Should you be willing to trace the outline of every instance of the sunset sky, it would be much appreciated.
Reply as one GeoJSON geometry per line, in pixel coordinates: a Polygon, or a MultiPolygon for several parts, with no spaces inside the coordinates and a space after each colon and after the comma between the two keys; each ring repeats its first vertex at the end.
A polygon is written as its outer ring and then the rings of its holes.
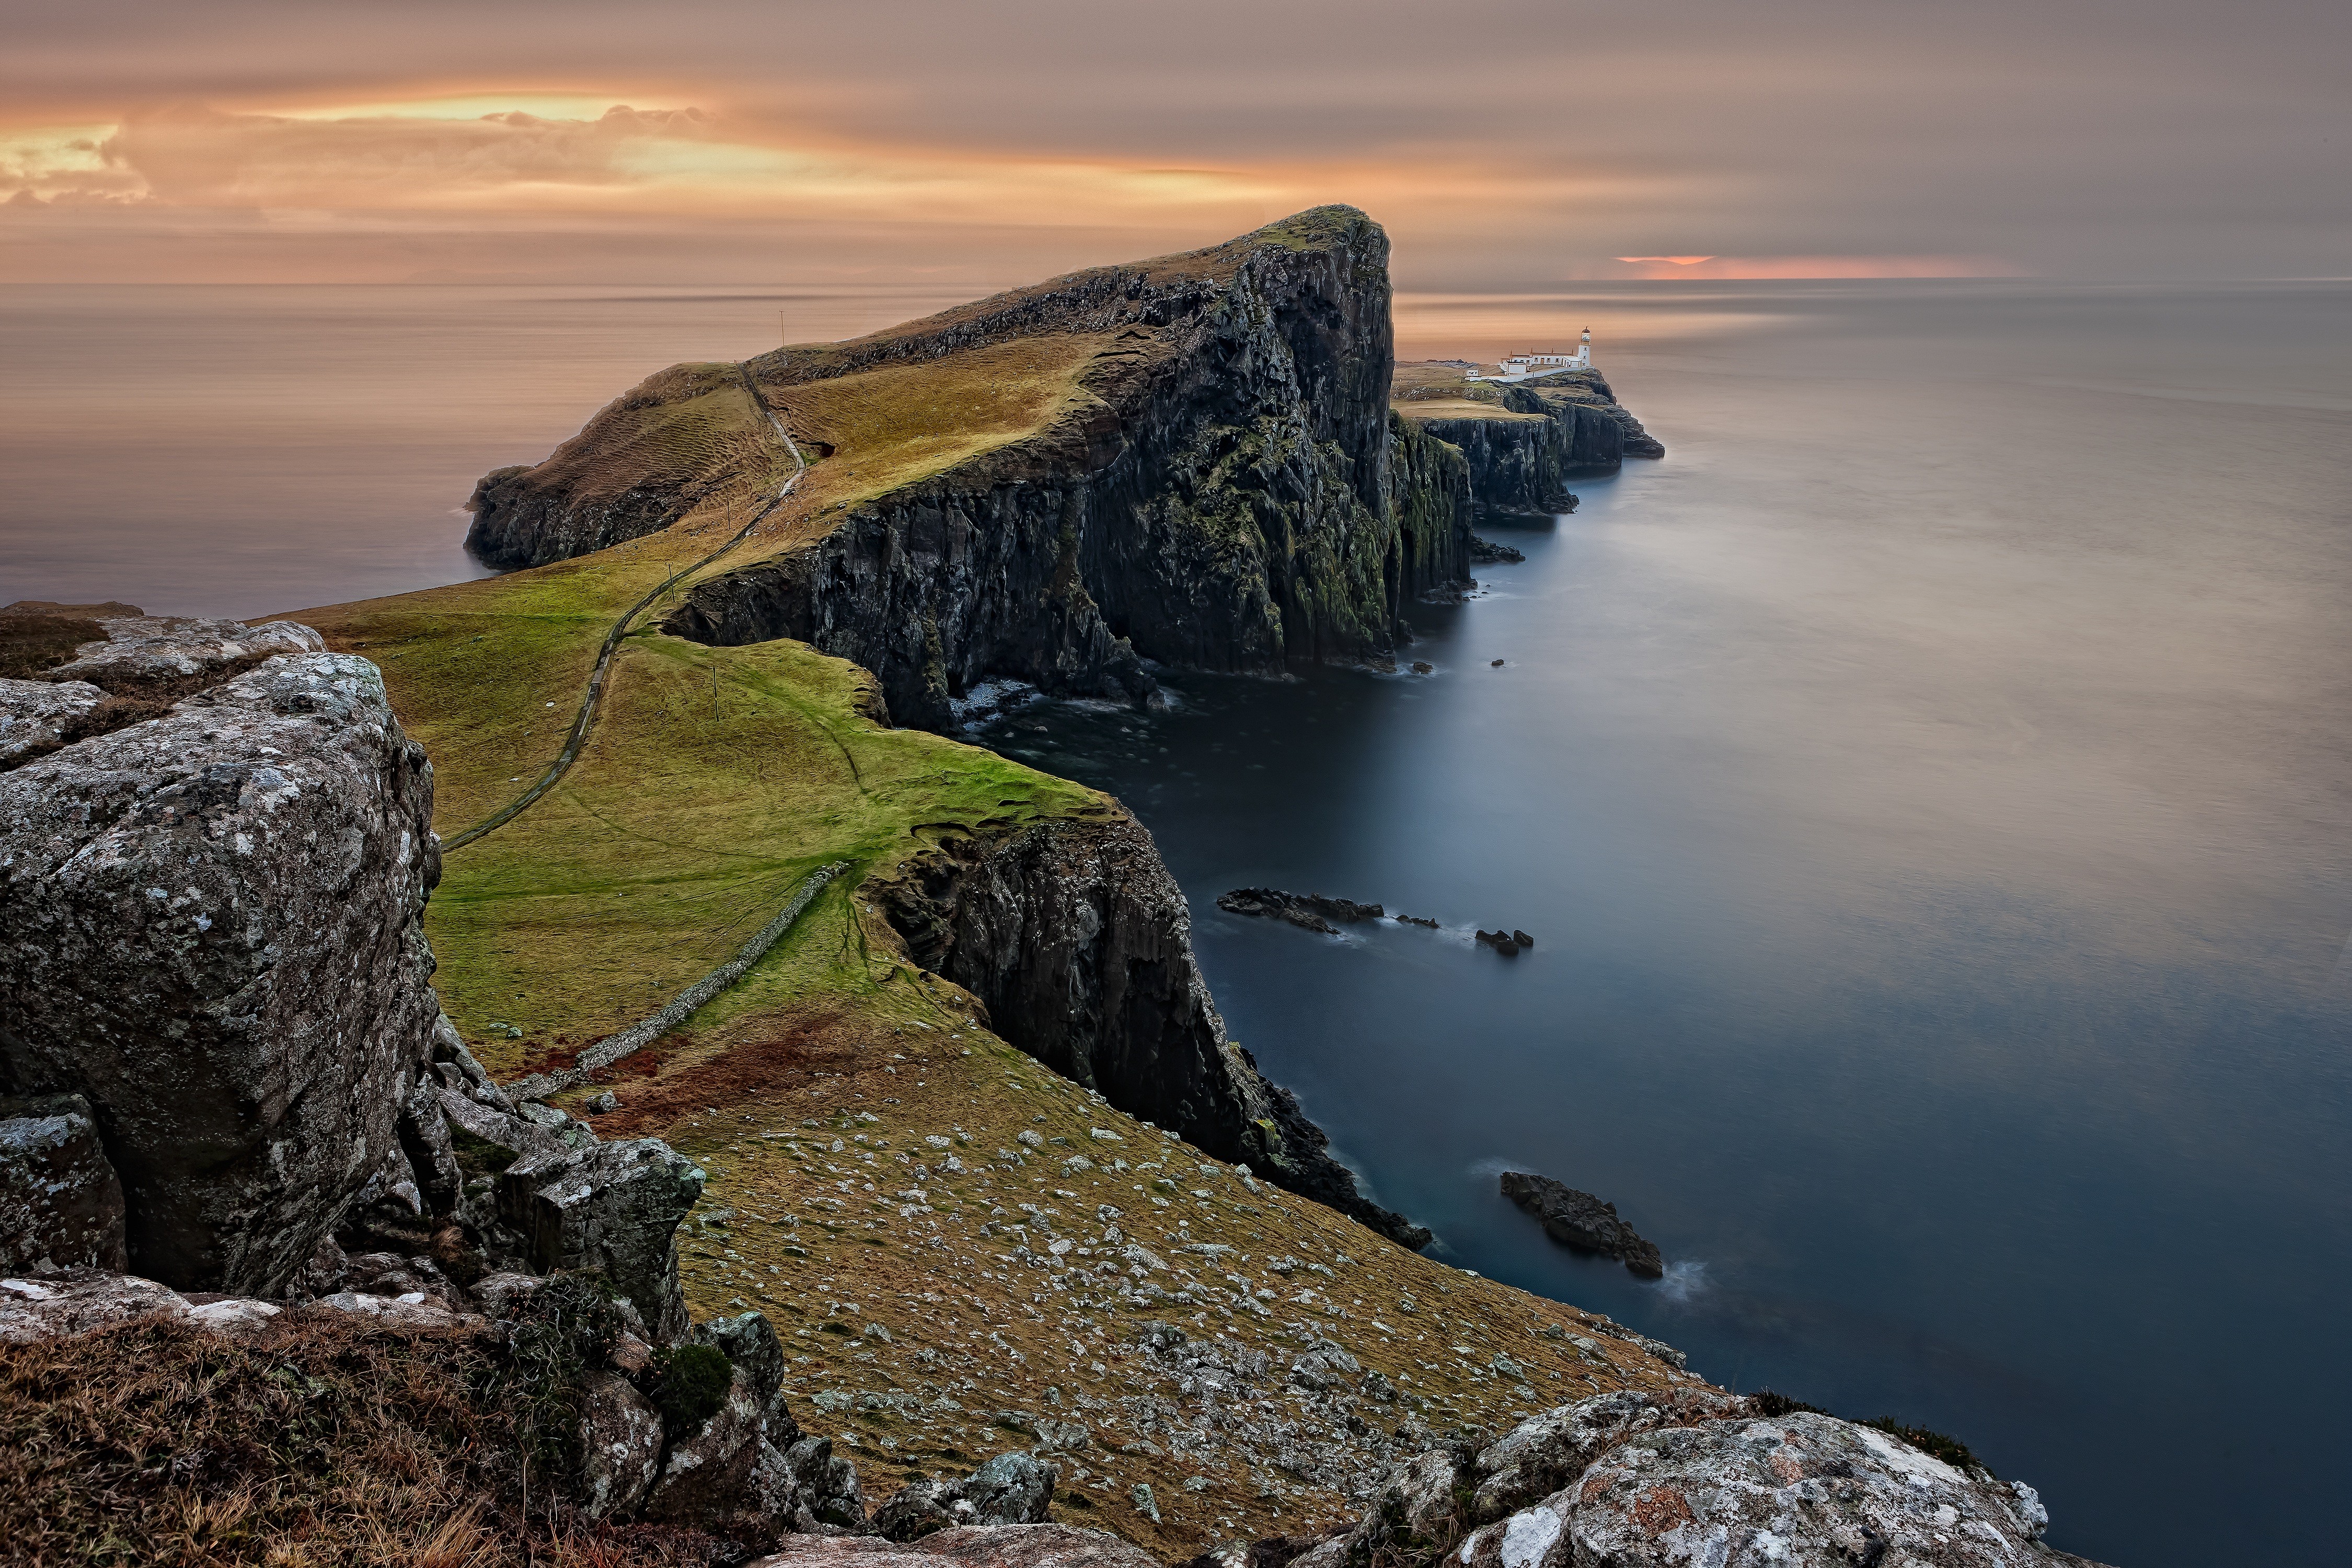
{"type": "Polygon", "coordinates": [[[1191,0],[1157,5],[877,0],[853,5],[404,0],[400,4],[9,0],[0,65],[0,281],[1010,282],[1073,265],[1205,243],[1320,201],[1354,202],[1390,226],[1405,287],[1512,289],[1587,278],[1924,276],[2284,277],[2352,274],[2352,5],[2280,0],[2220,5],[1981,0],[1968,5],[1546,0],[1191,0]]]}

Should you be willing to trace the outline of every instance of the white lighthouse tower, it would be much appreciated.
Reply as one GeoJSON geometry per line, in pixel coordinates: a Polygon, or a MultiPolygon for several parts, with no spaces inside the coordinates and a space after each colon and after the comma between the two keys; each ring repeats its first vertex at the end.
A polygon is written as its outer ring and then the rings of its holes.
{"type": "Polygon", "coordinates": [[[1581,332],[1579,351],[1573,354],[1525,353],[1501,360],[1496,374],[1490,376],[1473,374],[1465,380],[1513,383],[1570,371],[1591,369],[1591,333],[1588,327],[1581,332]]]}

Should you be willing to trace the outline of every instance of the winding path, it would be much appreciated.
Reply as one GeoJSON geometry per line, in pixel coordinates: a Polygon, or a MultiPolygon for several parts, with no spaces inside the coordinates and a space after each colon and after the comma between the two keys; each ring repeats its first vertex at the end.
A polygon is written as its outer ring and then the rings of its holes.
{"type": "Polygon", "coordinates": [[[591,731],[611,662],[635,618],[679,581],[709,565],[741,542],[792,493],[808,468],[803,458],[781,419],[760,395],[744,364],[737,366],[746,392],[794,459],[795,470],[740,530],[709,554],[673,574],[639,599],[613,624],[600,650],[577,713],[560,754],[527,790],[488,817],[442,843],[444,855],[465,847],[508,823],[542,797],[566,773],[576,760],[591,731]]]}
{"type": "MultiPolygon", "coordinates": [[[[782,938],[819,891],[851,867],[845,861],[827,864],[803,879],[782,910],[734,956],[702,977],[656,1014],[596,1043],[580,1055],[572,1068],[533,1075],[508,1087],[515,1100],[536,1100],[580,1082],[594,1070],[621,1059],[671,1031],[743,974],[782,938]]],[[[667,578],[629,607],[607,631],[570,731],[559,755],[528,790],[488,817],[442,844],[445,854],[470,844],[508,823],[547,794],[576,761],[593,727],[602,691],[614,657],[635,619],[680,580],[711,563],[742,541],[793,492],[807,470],[806,461],[781,419],[761,396],[745,365],[737,366],[746,392],[793,459],[796,469],[740,530],[712,552],[667,578]]]]}

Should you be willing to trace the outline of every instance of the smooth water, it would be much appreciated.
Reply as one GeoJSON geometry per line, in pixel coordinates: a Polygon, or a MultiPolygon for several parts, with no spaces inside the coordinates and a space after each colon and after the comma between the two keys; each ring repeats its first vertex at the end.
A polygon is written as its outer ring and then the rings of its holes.
{"type": "MultiPolygon", "coordinates": [[[[1286,682],[1173,677],[1181,705],[1155,717],[1045,704],[992,729],[992,743],[1122,795],[1150,824],[1191,898],[1203,964],[1235,1036],[1302,1099],[1385,1201],[1435,1226],[1449,1260],[1611,1313],[1682,1346],[1706,1376],[1951,1431],[2048,1499],[2058,1544],[2128,1566],[2340,1561],[2334,1510],[2352,1369],[2340,1341],[2352,1267],[2352,287],[2289,285],[2202,289],[1916,284],[1628,285],[1570,297],[1402,299],[1402,351],[1429,356],[1548,347],[1593,325],[1603,366],[1670,455],[1577,488],[1573,517],[1486,531],[1527,552],[1469,603],[1419,611],[1429,678],[1327,670],[1286,682]],[[1658,1285],[1557,1248],[1494,1191],[1505,1166],[1539,1169],[1612,1199],[1674,1263],[1658,1285]],[[1359,927],[1339,941],[1219,913],[1215,894],[1254,883],[1380,900],[1447,928],[1359,927]],[[1515,962],[1475,946],[1470,929],[1503,923],[1538,939],[1515,962]]],[[[764,349],[787,309],[801,338],[851,333],[945,300],[565,290],[26,290],[0,304],[0,597],[123,598],[166,609],[248,614],[422,585],[466,573],[456,509],[483,468],[539,457],[599,404],[659,363],[764,349]]]]}

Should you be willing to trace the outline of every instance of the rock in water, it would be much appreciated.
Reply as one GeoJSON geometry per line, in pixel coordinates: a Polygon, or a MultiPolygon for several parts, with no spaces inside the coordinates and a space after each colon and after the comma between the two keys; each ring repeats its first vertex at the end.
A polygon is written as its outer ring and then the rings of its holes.
{"type": "Polygon", "coordinates": [[[1660,1251],[1618,1215],[1613,1205],[1548,1177],[1507,1171],[1500,1176],[1501,1194],[1538,1219],[1549,1235],[1568,1246],[1621,1258],[1634,1274],[1654,1279],[1664,1274],[1660,1251]]]}
{"type": "Polygon", "coordinates": [[[1279,919],[1324,934],[1337,934],[1332,921],[1352,923],[1385,918],[1384,906],[1311,894],[1301,895],[1274,889],[1253,888],[1234,889],[1217,898],[1217,907],[1229,912],[1261,918],[1279,919]]]}
{"type": "MultiPolygon", "coordinates": [[[[176,701],[158,717],[67,746],[0,775],[0,1092],[85,1096],[124,1191],[130,1266],[168,1285],[254,1296],[278,1295],[396,1147],[394,1124],[425,1062],[437,1011],[419,917],[438,869],[429,763],[394,719],[376,668],[358,657],[283,653],[176,701]]],[[[220,623],[196,623],[175,652],[164,624],[147,619],[122,652],[90,651],[70,667],[102,688],[116,675],[143,689],[219,676],[253,650],[220,623]]],[[[249,638],[266,647],[316,634],[283,626],[249,638]]]]}
{"type": "Polygon", "coordinates": [[[81,1268],[121,1273],[126,1269],[123,1194],[118,1177],[104,1154],[89,1104],[77,1094],[24,1099],[0,1099],[0,1272],[42,1276],[81,1268]]]}

